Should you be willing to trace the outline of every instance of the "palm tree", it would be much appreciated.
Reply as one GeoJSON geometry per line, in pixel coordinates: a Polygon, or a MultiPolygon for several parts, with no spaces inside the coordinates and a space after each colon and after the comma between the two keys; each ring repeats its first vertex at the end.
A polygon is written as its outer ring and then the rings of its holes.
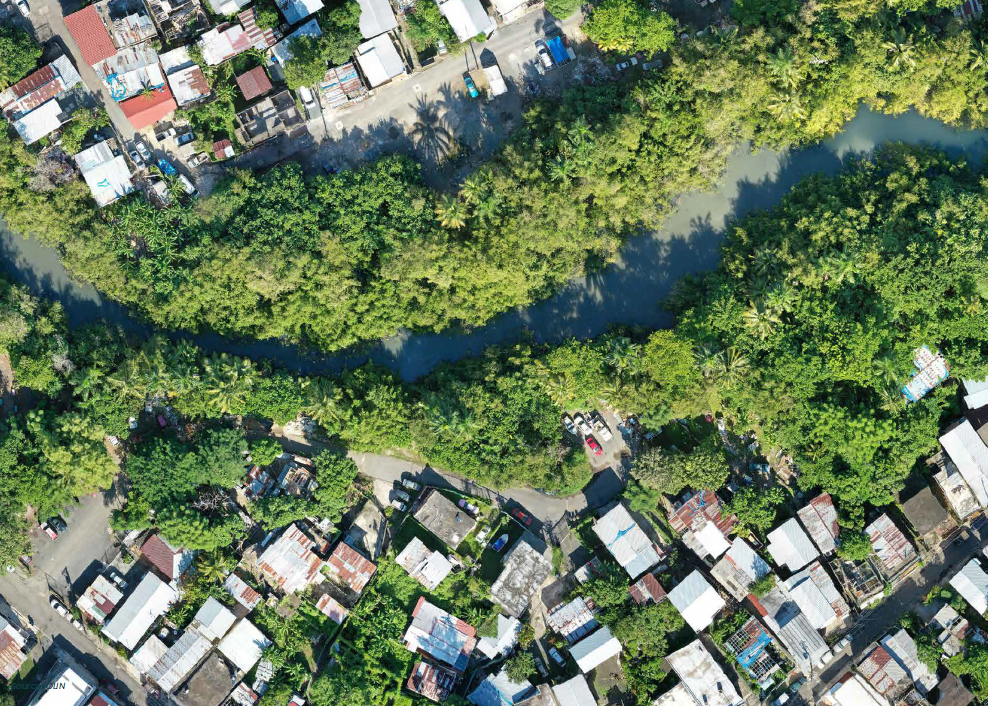
{"type": "Polygon", "coordinates": [[[776,54],[768,56],[767,62],[770,74],[781,84],[783,88],[790,89],[794,88],[798,82],[798,76],[796,70],[796,62],[792,50],[788,47],[777,49],[776,54]]]}
{"type": "Polygon", "coordinates": [[[319,379],[317,383],[306,387],[306,395],[305,412],[319,424],[328,430],[337,428],[347,415],[341,390],[327,380],[319,379]]]}
{"type": "Polygon", "coordinates": [[[483,184],[481,178],[477,175],[471,175],[464,179],[459,194],[468,204],[476,204],[480,199],[481,193],[483,190],[483,184]]]}
{"type": "Polygon", "coordinates": [[[467,205],[455,197],[450,195],[445,195],[435,208],[435,213],[440,222],[443,227],[458,230],[465,226],[467,217],[467,205]]]}
{"type": "Polygon", "coordinates": [[[156,89],[145,81],[142,85],[141,92],[140,92],[142,97],[149,102],[154,99],[154,96],[157,89],[156,89]]]}
{"type": "Polygon", "coordinates": [[[749,361],[738,349],[732,346],[722,352],[717,356],[716,369],[716,376],[729,388],[733,386],[749,368],[749,361]]]}
{"type": "Polygon", "coordinates": [[[775,328],[780,322],[779,316],[765,307],[761,301],[752,303],[748,310],[743,314],[744,326],[762,341],[771,335],[775,328]]]}
{"type": "Polygon", "coordinates": [[[776,93],[770,100],[768,106],[769,111],[782,122],[792,122],[803,117],[805,113],[801,106],[798,97],[792,93],[776,93]]]}
{"type": "Polygon", "coordinates": [[[574,170],[573,163],[567,160],[561,156],[557,156],[549,166],[549,177],[552,182],[560,182],[564,184],[568,184],[574,174],[574,170]]]}
{"type": "Polygon", "coordinates": [[[969,51],[970,60],[969,67],[971,70],[980,69],[988,69],[988,49],[981,40],[976,40],[969,51]]]}
{"type": "Polygon", "coordinates": [[[226,569],[224,557],[218,550],[211,552],[205,552],[200,555],[196,565],[197,572],[204,578],[212,582],[217,583],[225,577],[226,573],[226,569]]]}
{"type": "Polygon", "coordinates": [[[900,389],[892,383],[881,388],[878,392],[881,408],[890,413],[896,413],[901,411],[906,405],[905,399],[900,389]]]}
{"type": "Polygon", "coordinates": [[[585,117],[581,115],[570,127],[567,134],[568,138],[573,144],[577,144],[588,141],[592,137],[593,133],[585,117]]]}
{"type": "Polygon", "coordinates": [[[911,37],[907,36],[904,31],[900,26],[893,34],[890,40],[883,42],[883,46],[886,50],[889,58],[890,66],[893,70],[898,70],[903,67],[915,68],[916,64],[915,53],[915,46],[911,37]]]}
{"type": "Polygon", "coordinates": [[[622,380],[627,372],[633,377],[640,369],[640,345],[633,342],[628,338],[623,336],[615,338],[610,341],[605,360],[615,371],[622,380]]]}
{"type": "Polygon", "coordinates": [[[284,674],[288,679],[296,688],[301,686],[304,681],[308,678],[309,672],[302,664],[296,661],[294,661],[284,666],[284,674]]]}

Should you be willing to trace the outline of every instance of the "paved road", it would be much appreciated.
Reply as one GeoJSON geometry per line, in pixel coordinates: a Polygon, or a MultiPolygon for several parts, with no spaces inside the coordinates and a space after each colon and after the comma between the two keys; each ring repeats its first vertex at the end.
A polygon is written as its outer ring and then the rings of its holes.
{"type": "Polygon", "coordinates": [[[135,130],[111,96],[105,86],[99,79],[92,67],[85,62],[78,46],[67,29],[63,17],[90,3],[79,0],[29,0],[31,11],[30,18],[40,37],[44,36],[44,29],[46,25],[63,49],[68,51],[85,85],[98,103],[105,108],[115,129],[124,140],[132,140],[135,134],[135,130]]]}
{"type": "Polygon", "coordinates": [[[943,553],[929,558],[924,567],[902,582],[890,596],[872,610],[865,611],[859,618],[852,631],[851,649],[833,662],[821,675],[819,681],[812,686],[814,697],[818,698],[841,676],[851,667],[855,655],[860,657],[865,649],[895,625],[902,614],[915,608],[934,585],[944,583],[971,558],[979,553],[982,543],[976,533],[969,531],[968,540],[958,545],[950,544],[943,553]]]}
{"type": "Polygon", "coordinates": [[[76,658],[99,679],[109,679],[121,688],[121,697],[135,706],[145,706],[147,702],[144,690],[117,662],[117,656],[107,647],[100,645],[88,634],[80,633],[50,607],[44,576],[39,572],[27,580],[16,574],[0,575],[0,594],[20,613],[33,619],[35,627],[40,630],[39,644],[32,654],[40,671],[47,667],[49,661],[40,654],[48,651],[53,644],[63,649],[76,658]]]}
{"type": "MultiPolygon", "coordinates": [[[[590,508],[601,507],[624,489],[623,471],[615,471],[608,468],[596,474],[591,482],[583,491],[567,496],[551,496],[530,488],[511,488],[499,492],[451,473],[390,456],[349,451],[348,455],[353,459],[362,474],[368,477],[390,483],[397,483],[403,478],[413,478],[429,485],[443,486],[479,497],[483,497],[508,507],[520,506],[544,524],[550,526],[559,520],[568,512],[578,513],[590,508]]],[[[329,447],[324,444],[285,434],[282,428],[275,426],[271,431],[285,449],[293,453],[312,456],[329,447]]]]}

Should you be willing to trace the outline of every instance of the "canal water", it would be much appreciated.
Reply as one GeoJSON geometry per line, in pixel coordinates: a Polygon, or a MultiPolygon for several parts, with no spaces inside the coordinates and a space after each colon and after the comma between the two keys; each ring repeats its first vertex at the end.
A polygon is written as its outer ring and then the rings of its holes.
{"type": "MultiPolygon", "coordinates": [[[[783,151],[739,149],[730,159],[721,186],[717,191],[686,194],[662,229],[630,239],[622,251],[620,261],[599,272],[575,279],[548,300],[504,314],[485,326],[466,333],[404,333],[362,349],[360,353],[325,356],[274,341],[236,341],[213,334],[189,334],[189,338],[208,351],[223,351],[254,358],[271,358],[300,373],[331,372],[372,359],[411,379],[424,375],[441,363],[477,354],[489,345],[513,341],[528,332],[537,341],[555,342],[569,337],[588,338],[601,334],[613,323],[659,327],[671,325],[671,319],[657,305],[683,274],[714,268],[726,224],[754,209],[774,206],[799,179],[815,172],[835,173],[851,155],[868,155],[877,146],[890,141],[932,145],[980,164],[988,150],[988,131],[958,131],[911,112],[894,117],[861,109],[841,134],[813,147],[783,151]]],[[[0,258],[14,279],[27,285],[36,294],[61,300],[73,327],[103,320],[147,336],[153,328],[131,315],[128,309],[100,295],[92,286],[70,278],[54,251],[34,241],[0,230],[0,258]]]]}

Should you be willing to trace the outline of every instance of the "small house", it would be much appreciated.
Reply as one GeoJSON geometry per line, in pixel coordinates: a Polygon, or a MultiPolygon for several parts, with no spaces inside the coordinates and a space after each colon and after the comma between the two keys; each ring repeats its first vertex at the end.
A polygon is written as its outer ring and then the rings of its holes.
{"type": "Polygon", "coordinates": [[[748,595],[753,584],[758,580],[772,572],[769,566],[742,538],[735,538],[725,556],[712,567],[711,574],[736,600],[741,601],[748,595]]]}
{"type": "Polygon", "coordinates": [[[809,501],[809,503],[797,512],[798,517],[821,554],[827,555],[835,551],[838,544],[839,529],[837,512],[830,493],[823,493],[809,501]]]}
{"type": "Polygon", "coordinates": [[[593,524],[593,530],[602,543],[629,575],[632,580],[659,563],[661,556],[658,547],[652,542],[623,505],[618,502],[593,524]]]}
{"type": "Polygon", "coordinates": [[[586,673],[592,670],[604,662],[620,653],[622,648],[617,638],[613,636],[609,628],[605,626],[585,637],[570,647],[570,654],[576,662],[581,672],[586,673]]]}
{"type": "Polygon", "coordinates": [[[820,554],[812,543],[795,518],[791,518],[768,534],[768,551],[778,566],[784,566],[794,573],[815,559],[820,554]]]}
{"type": "Polygon", "coordinates": [[[432,659],[458,673],[462,673],[468,664],[470,655],[477,644],[476,629],[472,626],[430,603],[422,596],[418,601],[412,613],[412,621],[403,638],[407,649],[412,652],[432,659]]]}
{"type": "Polygon", "coordinates": [[[543,543],[529,532],[525,532],[505,556],[502,571],[491,588],[491,597],[494,602],[501,606],[508,615],[518,618],[526,611],[533,595],[537,592],[552,572],[552,564],[545,556],[543,543]]]}
{"type": "Polygon", "coordinates": [[[681,649],[667,656],[667,662],[697,703],[706,706],[740,706],[744,703],[733,684],[713,657],[698,639],[681,649]]]}
{"type": "Polygon", "coordinates": [[[905,536],[892,522],[887,514],[883,514],[865,528],[865,532],[868,536],[871,542],[873,550],[879,561],[880,568],[888,581],[900,576],[917,563],[919,557],[914,547],[905,536]]]}
{"type": "Polygon", "coordinates": [[[698,570],[695,570],[667,594],[670,601],[682,615],[685,620],[698,634],[712,623],[716,615],[725,607],[726,603],[698,570]]]}
{"type": "Polygon", "coordinates": [[[452,549],[456,550],[465,537],[476,527],[476,520],[468,513],[460,508],[435,488],[429,488],[422,500],[420,506],[414,513],[414,518],[427,529],[452,549]]]}
{"type": "Polygon", "coordinates": [[[415,579],[428,590],[434,590],[452,570],[452,564],[444,555],[437,551],[430,551],[419,538],[414,537],[397,556],[396,563],[401,566],[415,579]]]}

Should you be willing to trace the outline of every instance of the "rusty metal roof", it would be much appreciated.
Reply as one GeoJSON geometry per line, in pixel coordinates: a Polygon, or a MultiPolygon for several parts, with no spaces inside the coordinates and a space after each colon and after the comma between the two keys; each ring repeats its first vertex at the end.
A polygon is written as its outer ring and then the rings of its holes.
{"type": "Polygon", "coordinates": [[[906,672],[893,659],[884,647],[879,646],[874,649],[858,667],[859,670],[880,694],[887,696],[893,692],[901,681],[908,678],[906,672]]]}
{"type": "Polygon", "coordinates": [[[830,494],[824,493],[814,498],[797,513],[799,517],[814,543],[823,554],[828,554],[836,550],[836,541],[839,534],[839,528],[837,520],[837,512],[830,494]]]}
{"type": "Polygon", "coordinates": [[[883,514],[865,529],[869,537],[874,551],[889,574],[894,574],[917,558],[915,549],[905,536],[892,522],[887,514],[883,514]]]}

